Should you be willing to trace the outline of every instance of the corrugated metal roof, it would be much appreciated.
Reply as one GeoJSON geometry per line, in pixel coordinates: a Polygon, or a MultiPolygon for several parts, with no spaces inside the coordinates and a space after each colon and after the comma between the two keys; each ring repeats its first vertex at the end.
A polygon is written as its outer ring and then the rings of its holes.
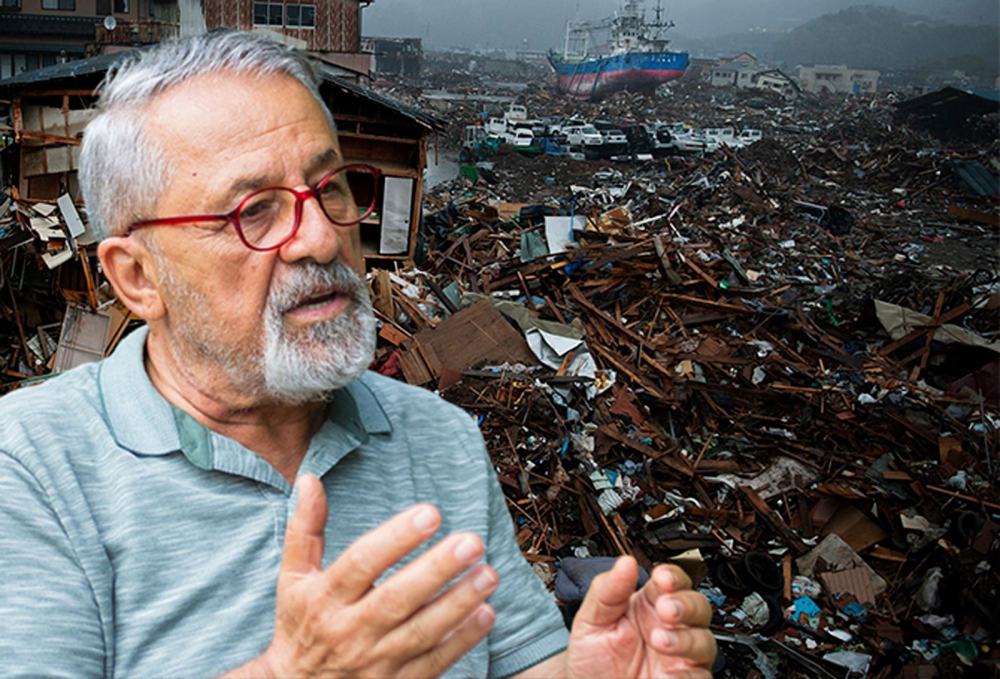
{"type": "MultiPolygon", "coordinates": [[[[0,90],[34,84],[51,83],[63,80],[70,80],[83,76],[104,73],[139,50],[128,50],[122,52],[69,62],[48,67],[25,73],[0,81],[0,90]]],[[[310,58],[323,81],[389,108],[427,128],[438,131],[443,131],[447,122],[432,114],[402,103],[345,79],[339,76],[350,74],[350,71],[310,58]]]]}
{"type": "Polygon", "coordinates": [[[318,63],[318,70],[323,80],[337,87],[385,106],[418,123],[432,130],[443,131],[447,123],[444,119],[415,107],[403,103],[337,76],[330,65],[323,63],[318,63]]]}
{"type": "Polygon", "coordinates": [[[1000,90],[981,90],[947,87],[940,90],[896,104],[897,116],[909,118],[911,123],[922,124],[930,128],[940,130],[961,125],[968,117],[1000,112],[1000,90]]]}
{"type": "Polygon", "coordinates": [[[135,52],[137,50],[128,50],[122,52],[94,57],[55,65],[17,75],[8,79],[0,80],[0,89],[30,84],[46,83],[61,80],[67,80],[87,75],[103,73],[135,52]]]}

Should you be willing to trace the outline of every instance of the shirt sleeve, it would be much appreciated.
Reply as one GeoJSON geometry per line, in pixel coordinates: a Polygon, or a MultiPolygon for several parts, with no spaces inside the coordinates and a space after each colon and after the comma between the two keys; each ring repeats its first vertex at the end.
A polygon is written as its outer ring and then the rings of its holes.
{"type": "Polygon", "coordinates": [[[98,607],[93,591],[70,541],[41,484],[22,464],[0,450],[0,660],[0,679],[39,677],[89,678],[105,676],[105,647],[98,607]]]}
{"type": "Polygon", "coordinates": [[[489,678],[494,679],[510,676],[533,666],[566,649],[569,635],[558,607],[541,580],[525,559],[516,541],[513,523],[500,486],[477,429],[476,435],[488,468],[489,533],[486,559],[498,572],[500,585],[490,601],[497,613],[495,625],[489,636],[490,656],[489,678]]]}

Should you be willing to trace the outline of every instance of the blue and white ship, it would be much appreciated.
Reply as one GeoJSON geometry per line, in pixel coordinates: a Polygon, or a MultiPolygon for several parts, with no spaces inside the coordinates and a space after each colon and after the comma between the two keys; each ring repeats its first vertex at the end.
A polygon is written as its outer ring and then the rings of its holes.
{"type": "Polygon", "coordinates": [[[561,91],[579,100],[599,99],[613,92],[624,90],[650,92],[663,83],[680,78],[689,64],[689,54],[667,50],[669,43],[663,36],[666,30],[673,27],[673,22],[660,22],[661,8],[657,5],[655,21],[647,24],[642,0],[625,0],[620,10],[612,17],[596,24],[576,21],[569,22],[563,54],[549,53],[549,61],[556,73],[558,86],[561,91]],[[588,53],[589,33],[606,28],[611,29],[610,54],[594,57],[588,53]]]}

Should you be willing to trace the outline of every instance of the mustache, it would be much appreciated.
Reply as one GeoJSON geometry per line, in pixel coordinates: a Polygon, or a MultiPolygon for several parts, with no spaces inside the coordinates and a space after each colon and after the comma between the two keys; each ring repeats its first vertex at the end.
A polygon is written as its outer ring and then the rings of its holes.
{"type": "Polygon", "coordinates": [[[326,264],[307,262],[300,264],[289,270],[286,276],[271,287],[267,302],[267,311],[280,315],[298,306],[312,297],[332,292],[348,295],[355,303],[367,298],[367,287],[364,281],[352,268],[336,260],[326,264]]]}

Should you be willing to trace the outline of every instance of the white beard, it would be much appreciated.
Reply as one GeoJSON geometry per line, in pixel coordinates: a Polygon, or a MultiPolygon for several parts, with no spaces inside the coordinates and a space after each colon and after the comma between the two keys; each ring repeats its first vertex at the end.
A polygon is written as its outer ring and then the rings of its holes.
{"type": "MultiPolygon", "coordinates": [[[[263,338],[243,342],[235,341],[214,318],[203,293],[176,279],[169,264],[153,254],[169,298],[171,322],[175,330],[197,356],[215,363],[227,377],[231,387],[240,393],[255,400],[297,403],[321,400],[361,375],[373,359],[376,343],[376,322],[366,284],[350,267],[336,261],[325,265],[310,263],[296,265],[282,281],[273,283],[263,313],[263,338]],[[347,307],[333,319],[314,324],[291,335],[284,323],[284,313],[295,307],[317,288],[333,289],[350,299],[347,307]]],[[[202,382],[185,350],[174,346],[177,364],[186,369],[190,380],[202,382]]]]}
{"type": "Polygon", "coordinates": [[[349,267],[337,261],[328,265],[306,264],[296,266],[285,281],[273,288],[268,298],[264,318],[265,339],[263,353],[264,382],[267,395],[279,401],[310,401],[320,399],[333,390],[343,387],[361,375],[373,359],[376,342],[376,323],[367,287],[362,279],[349,267]],[[334,289],[350,298],[349,306],[333,319],[311,325],[292,337],[283,323],[284,314],[318,286],[334,289]]]}

